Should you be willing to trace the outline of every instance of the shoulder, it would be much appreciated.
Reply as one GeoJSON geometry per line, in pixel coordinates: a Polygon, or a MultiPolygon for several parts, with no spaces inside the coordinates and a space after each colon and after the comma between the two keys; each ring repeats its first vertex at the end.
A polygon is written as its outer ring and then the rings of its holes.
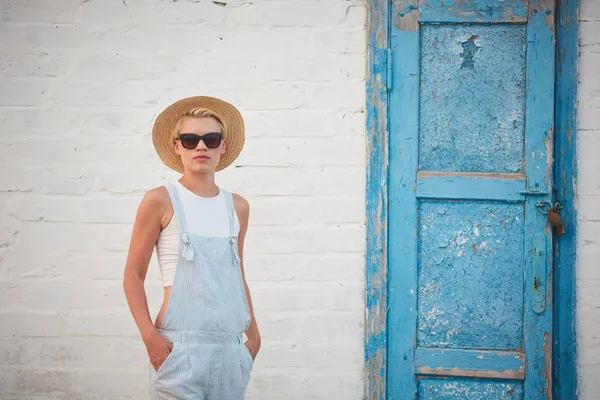
{"type": "Polygon", "coordinates": [[[162,217],[166,211],[170,209],[170,200],[169,196],[168,191],[165,186],[161,186],[148,190],[143,197],[139,206],[139,213],[148,216],[155,216],[162,217]]]}
{"type": "Polygon", "coordinates": [[[143,205],[144,203],[149,206],[167,206],[170,202],[169,194],[167,188],[164,186],[160,186],[149,190],[145,193],[142,203],[143,205]]]}
{"type": "Polygon", "coordinates": [[[139,206],[138,214],[145,219],[160,221],[161,229],[164,229],[169,223],[173,215],[173,210],[167,188],[165,186],[161,186],[148,190],[145,194],[139,206]]]}
{"type": "Polygon", "coordinates": [[[232,195],[235,210],[240,220],[244,221],[248,219],[250,208],[249,202],[245,198],[240,195],[236,193],[231,193],[232,195]]]}
{"type": "Polygon", "coordinates": [[[236,193],[232,193],[233,200],[236,210],[241,211],[248,212],[250,207],[248,202],[245,198],[240,195],[236,193]]]}

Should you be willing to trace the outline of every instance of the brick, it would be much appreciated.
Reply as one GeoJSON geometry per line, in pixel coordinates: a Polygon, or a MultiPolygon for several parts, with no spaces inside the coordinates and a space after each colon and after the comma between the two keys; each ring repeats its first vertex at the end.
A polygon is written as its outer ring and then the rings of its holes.
{"type": "Polygon", "coordinates": [[[600,346],[588,346],[585,350],[578,354],[578,363],[584,367],[588,367],[593,366],[597,368],[600,367],[600,346]]]}
{"type": "Polygon", "coordinates": [[[596,76],[600,75],[600,73],[597,68],[600,63],[600,53],[595,53],[581,52],[578,57],[578,67],[579,79],[586,77],[589,75],[596,76]]]}
{"type": "Polygon", "coordinates": [[[600,73],[596,74],[586,74],[580,76],[580,84],[578,89],[578,93],[579,101],[583,103],[588,107],[593,108],[600,108],[600,73]]]}
{"type": "Polygon", "coordinates": [[[151,160],[147,160],[153,167],[144,168],[123,166],[125,167],[112,170],[108,168],[98,170],[95,174],[98,184],[98,190],[104,192],[112,194],[142,194],[151,189],[165,184],[171,181],[177,177],[173,171],[164,166],[157,155],[153,155],[151,160]]]}
{"type": "Polygon", "coordinates": [[[302,196],[318,194],[323,195],[330,195],[343,194],[364,196],[364,167],[333,167],[319,168],[315,167],[295,168],[268,167],[264,168],[254,168],[241,166],[223,171],[219,178],[222,185],[234,191],[250,197],[277,195],[291,195],[302,196]]]}
{"type": "Polygon", "coordinates": [[[79,6],[78,2],[67,0],[54,0],[50,3],[43,0],[20,0],[18,1],[9,1],[6,6],[7,20],[11,22],[37,23],[44,24],[66,24],[74,22],[79,6]]]}
{"type": "Polygon", "coordinates": [[[84,55],[75,61],[73,71],[70,75],[73,79],[83,79],[87,80],[91,79],[95,82],[104,82],[113,83],[116,75],[122,81],[142,81],[163,79],[173,71],[177,71],[180,61],[173,57],[163,57],[159,55],[146,55],[132,56],[110,55],[84,55]]]}
{"type": "Polygon", "coordinates": [[[365,114],[359,111],[342,112],[334,110],[303,109],[294,110],[275,110],[259,111],[243,110],[247,131],[248,145],[256,137],[267,137],[286,138],[290,137],[307,138],[313,137],[324,138],[329,138],[336,136],[354,137],[364,135],[365,125],[365,114]]]}
{"type": "Polygon", "coordinates": [[[122,2],[98,3],[92,1],[82,4],[77,18],[78,22],[106,27],[131,27],[135,20],[135,25],[151,27],[157,24],[166,25],[191,25],[210,24],[220,26],[226,19],[228,10],[211,2],[189,2],[179,1],[169,2],[153,0],[144,2],[136,1],[127,1],[125,6],[122,2]]]}
{"type": "Polygon", "coordinates": [[[58,167],[64,167],[69,165],[88,166],[94,166],[96,170],[103,164],[111,164],[111,160],[117,159],[130,161],[144,167],[146,162],[150,168],[152,162],[151,157],[155,156],[155,151],[151,141],[141,139],[115,142],[109,141],[92,140],[88,138],[81,137],[68,141],[59,141],[50,139],[22,140],[6,144],[0,149],[0,158],[4,163],[11,164],[21,163],[30,165],[43,163],[58,167]]]}
{"type": "Polygon", "coordinates": [[[364,355],[362,345],[358,339],[352,346],[345,342],[341,343],[334,343],[324,340],[320,345],[317,343],[304,345],[300,345],[293,343],[270,341],[261,347],[260,356],[260,363],[271,368],[276,369],[305,368],[309,367],[315,371],[334,371],[339,368],[332,364],[331,360],[334,359],[341,365],[360,365],[364,359],[364,355]]]}
{"type": "Polygon", "coordinates": [[[298,27],[275,27],[270,30],[269,36],[261,39],[266,53],[270,54],[275,53],[288,53],[290,49],[294,49],[294,56],[305,55],[313,56],[316,54],[357,54],[364,55],[366,47],[366,34],[362,26],[354,29],[310,29],[298,27]]]}
{"type": "Polygon", "coordinates": [[[325,196],[314,195],[316,196],[291,196],[259,197],[250,199],[252,226],[290,226],[315,223],[364,223],[364,217],[365,201],[362,197],[341,195],[325,196]],[[295,210],[291,214],[289,210],[295,210]]]}
{"type": "Polygon", "coordinates": [[[253,166],[290,166],[294,167],[313,166],[363,166],[365,157],[365,138],[361,136],[350,138],[297,138],[283,138],[279,139],[265,138],[254,138],[245,144],[245,149],[237,162],[244,165],[253,166]]]}
{"type": "Polygon", "coordinates": [[[126,239],[131,235],[131,225],[127,224],[112,224],[108,225],[96,224],[61,223],[51,223],[39,222],[24,224],[18,241],[15,247],[19,251],[29,252],[34,251],[51,255],[61,252],[78,253],[107,250],[114,250],[113,245],[114,241],[121,238],[126,239]]]}
{"type": "Polygon", "coordinates": [[[269,399],[286,399],[299,400],[308,398],[317,400],[326,399],[346,399],[358,400],[362,394],[362,379],[354,374],[330,374],[310,375],[301,371],[284,371],[270,370],[254,377],[251,383],[251,388],[248,392],[252,398],[269,399]],[[277,382],[277,385],[273,385],[272,382],[277,382]]]}
{"type": "Polygon", "coordinates": [[[595,240],[595,242],[578,246],[577,251],[577,263],[576,270],[578,282],[596,281],[600,285],[600,268],[597,267],[597,262],[600,258],[600,246],[595,240]]]}
{"type": "Polygon", "coordinates": [[[0,248],[13,248],[16,244],[18,240],[19,236],[19,230],[16,224],[2,223],[0,226],[0,248]]]}
{"type": "Polygon", "coordinates": [[[600,162],[593,160],[584,160],[578,159],[578,182],[577,189],[578,195],[600,195],[600,183],[596,178],[600,173],[600,162]]]}
{"type": "Polygon", "coordinates": [[[328,227],[322,226],[291,228],[269,227],[257,227],[247,235],[247,247],[259,254],[275,254],[298,253],[321,254],[331,252],[341,253],[363,251],[364,247],[364,230],[362,225],[347,225],[340,227],[328,227]]]}
{"type": "Polygon", "coordinates": [[[50,101],[50,95],[53,85],[47,81],[35,81],[31,80],[25,81],[3,80],[0,83],[0,93],[3,93],[0,97],[0,107],[7,106],[38,106],[41,104],[48,104],[50,101]]]}
{"type": "Polygon", "coordinates": [[[11,109],[4,118],[0,120],[0,126],[7,134],[3,139],[8,142],[17,141],[26,138],[36,139],[40,138],[51,139],[56,139],[56,132],[60,132],[61,140],[76,139],[83,141],[103,139],[115,139],[122,140],[138,136],[145,136],[147,141],[151,140],[149,134],[156,111],[142,108],[114,109],[107,111],[95,109],[87,109],[62,107],[60,111],[41,109],[11,109]],[[81,132],[85,132],[86,137],[82,138],[81,132]]]}
{"type": "Polygon", "coordinates": [[[578,108],[577,119],[578,127],[583,130],[595,131],[598,132],[597,127],[597,121],[600,120],[600,108],[596,108],[580,103],[578,108]]]}
{"type": "Polygon", "coordinates": [[[600,5],[597,1],[589,0],[585,0],[580,2],[580,20],[585,21],[600,21],[600,5]]]}
{"type": "Polygon", "coordinates": [[[600,334],[597,328],[598,324],[600,324],[600,320],[598,317],[600,311],[600,307],[584,303],[579,299],[580,295],[578,293],[577,327],[578,347],[584,348],[600,346],[600,334]]]}
{"type": "Polygon", "coordinates": [[[365,75],[366,61],[364,55],[348,54],[343,55],[331,55],[316,57],[297,57],[281,56],[277,57],[271,56],[261,60],[260,67],[269,73],[268,77],[274,81],[297,81],[320,82],[324,83],[342,81],[348,81],[354,79],[363,79],[365,75]]]}
{"type": "Polygon", "coordinates": [[[93,106],[99,106],[120,107],[127,106],[146,107],[154,105],[158,102],[161,94],[161,88],[156,86],[151,87],[144,82],[138,82],[130,81],[117,85],[110,83],[87,83],[83,86],[81,81],[76,81],[65,83],[57,83],[52,86],[52,92],[48,99],[58,106],[83,106],[86,108],[93,106]]]}
{"type": "Polygon", "coordinates": [[[600,383],[598,377],[600,374],[600,367],[596,366],[592,368],[593,367],[584,367],[578,364],[578,398],[585,399],[594,399],[597,394],[600,390],[600,383]]]}
{"type": "MultiPolygon", "coordinates": [[[[0,312],[0,338],[9,338],[13,336],[20,337],[44,337],[61,336],[67,333],[67,317],[65,311],[59,312],[41,312],[25,311],[13,312],[4,310],[0,312]]],[[[3,309],[4,309],[4,301],[2,301],[3,309]]]]}
{"type": "MultiPolygon", "coordinates": [[[[266,38],[266,28],[262,34],[244,31],[236,31],[235,27],[205,25],[188,26],[182,25],[165,25],[157,30],[155,25],[143,26],[125,26],[118,28],[104,28],[100,27],[92,28],[83,34],[90,36],[89,42],[93,44],[95,51],[104,54],[155,54],[156,49],[160,49],[162,56],[174,56],[179,57],[192,51],[200,53],[205,52],[243,50],[248,39],[241,42],[236,41],[244,35],[259,39],[266,38]]],[[[81,53],[95,54],[91,51],[81,51],[81,53]]]]}
{"type": "MultiPolygon", "coordinates": [[[[71,335],[84,337],[91,336],[113,336],[139,338],[139,331],[130,313],[126,312],[114,313],[116,312],[106,313],[74,312],[70,314],[69,323],[69,331],[71,335]]],[[[124,293],[120,297],[124,298],[124,293]]]]}
{"type": "Polygon", "coordinates": [[[7,394],[44,394],[48,396],[55,392],[70,393],[73,382],[73,377],[71,373],[65,371],[34,368],[28,369],[23,369],[7,368],[0,365],[0,381],[2,389],[2,393],[7,394]]]}
{"type": "MultiPolygon", "coordinates": [[[[5,279],[41,279],[56,278],[73,279],[116,280],[121,282],[122,278],[127,256],[127,252],[106,252],[98,249],[98,251],[59,253],[54,254],[30,252],[11,252],[4,256],[0,264],[2,271],[1,275],[5,279]]],[[[151,277],[157,275],[154,270],[158,268],[154,257],[149,267],[151,277]]]]}
{"type": "Polygon", "coordinates": [[[47,53],[42,53],[38,54],[0,54],[0,75],[4,77],[16,77],[20,78],[35,77],[56,77],[60,75],[66,75],[69,70],[71,62],[67,56],[63,55],[51,55],[47,53]]]}
{"type": "Polygon", "coordinates": [[[600,211],[597,206],[597,205],[600,200],[600,196],[584,196],[582,195],[577,198],[578,219],[582,221],[600,221],[600,211]]]}
{"type": "Polygon", "coordinates": [[[228,14],[227,23],[242,27],[249,26],[266,26],[319,27],[352,27],[360,25],[354,16],[357,11],[352,5],[342,2],[305,1],[301,2],[277,1],[261,1],[263,2],[242,3],[233,7],[228,14]],[[348,18],[348,14],[352,11],[353,18],[348,18]]]}
{"type": "Polygon", "coordinates": [[[600,27],[598,23],[590,21],[581,21],[579,25],[579,43],[581,52],[592,52],[596,53],[600,52],[600,27]]]}
{"type": "Polygon", "coordinates": [[[272,285],[255,283],[251,289],[254,303],[264,312],[284,311],[293,310],[337,310],[344,311],[360,309],[364,303],[362,294],[363,288],[356,285],[331,283],[323,284],[317,284],[285,285],[281,284],[274,287],[272,285]],[[273,303],[272,299],[278,299],[273,303]]]}
{"type": "Polygon", "coordinates": [[[85,199],[69,197],[27,196],[14,196],[6,203],[7,211],[22,221],[35,221],[72,222],[117,223],[133,223],[141,198],[91,198],[85,199]]]}
{"type": "Polygon", "coordinates": [[[589,242],[597,246],[598,240],[600,237],[600,221],[580,221],[578,224],[578,240],[584,243],[589,242]]]}
{"type": "Polygon", "coordinates": [[[80,166],[64,169],[56,169],[58,168],[46,169],[33,168],[30,166],[6,167],[2,165],[2,161],[0,161],[0,166],[5,174],[0,182],[0,192],[35,192],[49,194],[83,194],[89,191],[93,184],[91,175],[81,170],[77,170],[80,166]]]}
{"type": "Polygon", "coordinates": [[[84,281],[73,282],[64,280],[43,280],[37,279],[28,281],[0,281],[0,300],[3,307],[27,307],[39,310],[56,311],[70,309],[83,309],[112,310],[117,307],[122,307],[126,305],[125,296],[120,282],[98,282],[88,283],[84,281]]]}
{"type": "Polygon", "coordinates": [[[114,398],[114,396],[123,396],[126,398],[148,392],[148,368],[145,366],[136,369],[129,366],[122,366],[122,368],[80,369],[76,372],[75,381],[73,385],[72,392],[81,396],[105,396],[108,398],[114,398]]]}
{"type": "Polygon", "coordinates": [[[352,341],[362,336],[363,328],[361,316],[355,313],[346,311],[312,311],[308,313],[300,309],[291,313],[268,311],[256,304],[255,309],[261,332],[261,337],[266,341],[287,341],[292,340],[296,343],[300,342],[307,345],[315,345],[327,343],[326,338],[340,344],[352,341]]]}
{"type": "Polygon", "coordinates": [[[232,100],[237,104],[248,104],[250,110],[280,110],[293,109],[301,107],[312,109],[346,109],[356,111],[365,107],[364,82],[356,81],[352,83],[347,82],[322,84],[296,83],[292,84],[284,83],[255,88],[247,88],[241,87],[231,92],[232,100]]]}
{"type": "Polygon", "coordinates": [[[255,255],[252,248],[247,248],[248,253],[244,257],[246,279],[250,282],[251,287],[254,282],[283,282],[287,281],[322,282],[362,285],[364,277],[364,257],[360,252],[352,253],[320,254],[285,254],[255,255]]]}
{"type": "Polygon", "coordinates": [[[6,354],[1,360],[4,365],[16,365],[26,367],[77,367],[81,365],[93,365],[109,367],[120,367],[124,365],[136,365],[143,366],[147,359],[147,355],[145,347],[140,339],[126,339],[110,337],[88,337],[84,338],[74,337],[63,338],[18,338],[7,340],[0,340],[0,354],[6,354]]]}
{"type": "Polygon", "coordinates": [[[82,52],[91,52],[95,44],[101,43],[97,35],[85,29],[70,25],[50,25],[42,26],[20,25],[14,25],[2,24],[0,27],[0,37],[10,37],[10,40],[0,42],[0,52],[11,54],[37,54],[45,52],[55,54],[71,49],[78,49],[82,52]]]}

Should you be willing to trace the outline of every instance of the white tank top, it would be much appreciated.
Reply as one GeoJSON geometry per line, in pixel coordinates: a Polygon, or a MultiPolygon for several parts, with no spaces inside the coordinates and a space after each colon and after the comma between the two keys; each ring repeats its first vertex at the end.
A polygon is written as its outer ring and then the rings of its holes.
{"type": "MultiPolygon", "coordinates": [[[[199,196],[187,189],[176,180],[174,184],[178,192],[185,216],[187,228],[190,233],[202,236],[215,237],[231,237],[229,217],[226,200],[223,192],[219,187],[219,193],[216,197],[207,198],[199,196]]],[[[180,239],[180,229],[178,221],[178,216],[174,214],[169,224],[159,235],[156,245],[157,258],[162,277],[164,287],[172,286],[178,259],[180,239]]],[[[234,236],[239,234],[239,221],[236,214],[234,221],[234,236]]]]}

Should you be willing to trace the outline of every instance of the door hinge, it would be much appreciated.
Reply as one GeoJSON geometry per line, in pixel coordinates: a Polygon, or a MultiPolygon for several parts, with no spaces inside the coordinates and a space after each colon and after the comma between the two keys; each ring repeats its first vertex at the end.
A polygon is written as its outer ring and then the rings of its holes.
{"type": "Polygon", "coordinates": [[[391,91],[393,86],[392,74],[393,66],[393,58],[392,49],[388,47],[387,52],[387,59],[386,61],[387,65],[387,69],[386,86],[388,91],[391,91]]]}

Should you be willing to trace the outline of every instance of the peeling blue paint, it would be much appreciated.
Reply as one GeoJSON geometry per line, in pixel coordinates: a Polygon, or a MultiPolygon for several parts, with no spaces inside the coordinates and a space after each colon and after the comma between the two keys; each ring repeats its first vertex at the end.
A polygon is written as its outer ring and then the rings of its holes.
{"type": "Polygon", "coordinates": [[[529,197],[526,202],[525,251],[526,258],[525,289],[525,296],[527,307],[524,308],[524,348],[527,359],[526,379],[524,388],[526,395],[546,399],[551,398],[552,351],[552,259],[551,255],[552,235],[545,219],[541,217],[536,203],[546,201],[551,202],[553,186],[552,161],[553,148],[555,63],[554,26],[554,0],[529,0],[529,17],[527,27],[527,78],[526,127],[527,136],[525,156],[526,160],[526,175],[530,187],[538,186],[539,190],[549,194],[542,196],[529,197]],[[546,263],[546,310],[540,314],[536,313],[531,306],[535,288],[533,264],[535,241],[540,234],[547,238],[546,263]]]}
{"type": "Polygon", "coordinates": [[[487,200],[524,201],[525,197],[521,192],[525,190],[526,186],[525,176],[520,175],[516,175],[472,176],[462,176],[453,174],[443,175],[440,174],[432,175],[419,174],[417,182],[417,197],[421,199],[426,198],[438,198],[472,200],[487,200]],[[480,188],[485,187],[485,192],[480,188]]]}
{"type": "Polygon", "coordinates": [[[369,0],[369,30],[368,135],[369,157],[367,176],[367,296],[365,353],[367,374],[366,399],[482,399],[549,398],[552,337],[552,259],[547,258],[547,288],[537,287],[547,298],[546,309],[538,314],[532,307],[536,277],[542,272],[533,269],[534,236],[552,239],[536,203],[540,201],[552,201],[553,75],[553,12],[551,0],[515,0],[428,0],[419,2],[415,0],[392,0],[389,11],[384,0],[369,0]],[[424,70],[425,34],[429,29],[431,42],[443,50],[431,50],[434,69],[445,69],[436,85],[439,97],[447,96],[446,89],[457,95],[469,92],[472,83],[488,94],[474,99],[482,104],[440,103],[430,109],[464,125],[456,131],[456,138],[477,144],[478,136],[488,134],[484,156],[459,148],[437,156],[448,169],[418,163],[431,148],[421,148],[425,126],[418,110],[434,97],[425,92],[420,80],[438,72],[424,70]],[[512,226],[521,237],[520,249],[511,254],[517,240],[499,229],[486,233],[490,239],[508,243],[508,251],[500,245],[488,255],[474,253],[482,249],[473,227],[492,226],[493,219],[479,213],[501,208],[512,226]],[[494,123],[510,114],[515,122],[501,125],[507,147],[520,138],[520,152],[494,147],[494,123]],[[383,25],[386,30],[389,16],[391,23],[392,86],[387,79],[387,51],[383,25]],[[430,299],[441,288],[444,294],[439,300],[445,314],[430,317],[436,302],[430,299]],[[465,282],[453,282],[449,270],[458,266],[467,272],[465,282]],[[479,291],[477,283],[498,292],[495,298],[479,291]],[[426,223],[435,229],[426,239],[420,232],[426,223]],[[507,77],[500,82],[495,76],[485,76],[484,68],[507,77]],[[463,303],[452,300],[453,289],[458,289],[463,303]],[[438,264],[423,265],[428,253],[438,264]],[[519,296],[508,288],[511,282],[521,291],[519,296]],[[538,187],[538,193],[523,193],[525,188],[538,187]],[[451,319],[462,306],[461,320],[451,319]],[[439,288],[428,287],[427,283],[444,283],[439,288]],[[387,147],[388,129],[383,116],[389,121],[389,153],[387,147]],[[427,320],[421,333],[417,321],[427,320]],[[498,350],[489,350],[489,337],[498,350]],[[507,35],[501,39],[495,36],[498,31],[507,35]],[[440,39],[436,32],[450,32],[440,39]],[[468,125],[468,118],[482,123],[468,125]],[[462,79],[455,79],[447,74],[458,74],[462,79]],[[428,272],[437,269],[439,276],[428,272]],[[507,268],[508,276],[499,273],[507,268]],[[461,236],[456,229],[469,234],[461,236]]]}
{"type": "Polygon", "coordinates": [[[524,354],[520,352],[498,351],[492,351],[452,349],[429,349],[417,348],[415,351],[415,368],[420,374],[439,375],[465,376],[478,374],[489,377],[519,379],[523,379],[525,368],[524,354]]]}
{"type": "Polygon", "coordinates": [[[428,0],[421,3],[421,21],[428,22],[485,22],[489,23],[494,22],[527,22],[527,2],[520,0],[478,0],[474,1],[454,0],[428,0]]]}
{"type": "Polygon", "coordinates": [[[463,48],[463,52],[459,54],[462,59],[461,69],[464,68],[474,68],[474,55],[482,48],[475,44],[475,40],[479,37],[476,35],[472,35],[470,38],[463,42],[460,42],[463,48]]]}
{"type": "Polygon", "coordinates": [[[479,381],[464,379],[419,379],[419,400],[454,400],[458,399],[465,400],[519,400],[524,398],[524,392],[522,384],[518,382],[496,381],[479,381]]]}
{"type": "Polygon", "coordinates": [[[368,25],[369,32],[367,98],[367,146],[368,152],[366,200],[367,217],[366,274],[365,359],[365,398],[372,400],[384,400],[386,396],[387,358],[387,281],[388,277],[387,264],[387,204],[388,200],[387,185],[388,145],[387,84],[388,27],[389,17],[387,0],[369,0],[368,5],[368,25]]]}
{"type": "Polygon", "coordinates": [[[523,237],[524,220],[523,205],[491,202],[433,202],[427,201],[420,204],[418,271],[418,346],[425,347],[475,349],[517,349],[521,347],[523,335],[522,321],[524,291],[523,284],[523,237]]]}
{"type": "Polygon", "coordinates": [[[417,215],[417,201],[414,191],[417,169],[417,152],[419,133],[419,82],[420,78],[419,57],[420,33],[418,15],[416,11],[418,0],[395,0],[392,4],[392,19],[391,44],[393,51],[393,68],[394,88],[389,94],[390,126],[389,210],[388,239],[389,256],[388,305],[388,373],[387,398],[401,400],[413,398],[417,391],[416,381],[413,369],[413,360],[416,337],[416,317],[417,215]]]}
{"type": "Polygon", "coordinates": [[[471,26],[455,26],[423,26],[421,44],[421,82],[420,109],[419,170],[438,171],[491,172],[515,173],[523,170],[526,85],[525,72],[526,26],[512,25],[471,26]]]}
{"type": "Polygon", "coordinates": [[[556,200],[565,206],[560,213],[567,227],[566,234],[557,239],[555,245],[555,263],[554,276],[555,280],[554,297],[554,358],[553,362],[554,372],[554,398],[559,399],[570,399],[577,400],[576,347],[576,283],[577,213],[576,206],[577,164],[576,148],[577,116],[576,107],[578,75],[578,36],[579,0],[559,0],[557,32],[557,66],[555,164],[556,200]]]}

